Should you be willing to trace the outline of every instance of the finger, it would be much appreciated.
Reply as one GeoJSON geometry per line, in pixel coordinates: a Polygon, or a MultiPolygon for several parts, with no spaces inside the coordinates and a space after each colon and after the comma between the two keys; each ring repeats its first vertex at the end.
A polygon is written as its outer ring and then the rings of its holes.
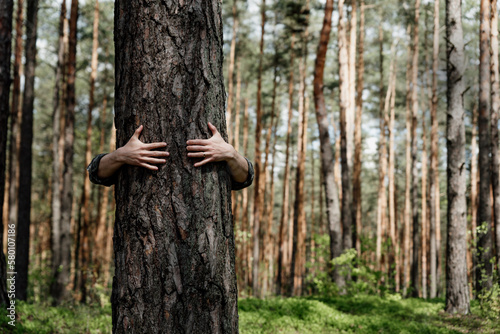
{"type": "Polygon", "coordinates": [[[142,161],[140,162],[145,162],[155,164],[161,164],[166,163],[166,160],[164,159],[160,159],[149,157],[144,157],[140,159],[142,161]]]}
{"type": "Polygon", "coordinates": [[[203,160],[194,164],[194,167],[199,167],[208,163],[212,161],[212,158],[207,158],[203,160]]]}
{"type": "Polygon", "coordinates": [[[187,156],[191,158],[205,158],[206,156],[207,155],[203,152],[198,152],[194,153],[188,153],[187,156]]]}
{"type": "Polygon", "coordinates": [[[155,171],[159,169],[158,168],[157,166],[150,165],[145,163],[141,163],[139,166],[143,167],[147,169],[155,171]]]}
{"type": "Polygon", "coordinates": [[[133,135],[135,137],[138,139],[140,134],[141,133],[143,129],[143,125],[140,125],[135,131],[133,135]]]}
{"type": "Polygon", "coordinates": [[[146,151],[145,154],[145,156],[154,157],[167,157],[171,154],[169,152],[165,151],[146,151]]]}
{"type": "Polygon", "coordinates": [[[207,146],[200,146],[194,145],[192,146],[187,146],[186,150],[187,149],[189,151],[206,151],[208,150],[207,146]]]}
{"type": "Polygon", "coordinates": [[[210,129],[211,130],[213,135],[217,134],[217,132],[218,132],[216,127],[213,125],[211,124],[213,123],[208,122],[208,125],[210,129]]]}
{"type": "Polygon", "coordinates": [[[168,145],[164,142],[154,142],[156,143],[152,143],[144,144],[144,148],[148,150],[159,148],[165,147],[168,145]]]}
{"type": "Polygon", "coordinates": [[[187,143],[187,145],[205,145],[209,144],[209,142],[208,140],[198,139],[191,139],[193,140],[189,140],[185,143],[187,143]]]}

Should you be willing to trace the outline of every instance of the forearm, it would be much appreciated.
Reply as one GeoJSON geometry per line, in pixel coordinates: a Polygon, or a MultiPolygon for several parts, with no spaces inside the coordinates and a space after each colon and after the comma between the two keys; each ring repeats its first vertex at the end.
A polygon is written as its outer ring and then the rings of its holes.
{"type": "Polygon", "coordinates": [[[237,182],[242,183],[246,181],[248,177],[248,163],[246,159],[233,148],[233,151],[229,159],[226,160],[233,180],[237,182]]]}
{"type": "Polygon", "coordinates": [[[97,174],[98,178],[107,178],[112,176],[119,168],[125,164],[121,157],[121,153],[119,149],[105,155],[100,161],[97,174]]]}

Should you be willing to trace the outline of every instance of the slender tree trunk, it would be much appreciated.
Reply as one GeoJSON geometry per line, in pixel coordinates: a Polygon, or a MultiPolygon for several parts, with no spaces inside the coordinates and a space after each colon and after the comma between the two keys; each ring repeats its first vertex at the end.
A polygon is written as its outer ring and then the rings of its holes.
{"type": "Polygon", "coordinates": [[[491,0],[491,43],[490,51],[491,53],[491,125],[492,144],[491,148],[492,152],[492,179],[494,202],[494,223],[496,235],[496,251],[497,269],[500,274],[500,179],[499,172],[500,168],[499,163],[499,152],[498,143],[499,139],[498,128],[498,121],[500,105],[500,88],[499,65],[498,36],[498,21],[497,0],[491,0]]]}
{"type": "MultiPolygon", "coordinates": [[[[85,169],[84,173],[83,192],[83,204],[82,208],[83,212],[82,239],[81,245],[82,255],[80,288],[81,296],[80,302],[85,304],[87,299],[87,285],[90,262],[91,262],[90,255],[91,206],[90,197],[90,180],[85,169]]],[[[95,104],[94,97],[95,83],[97,74],[98,54],[97,55],[98,41],[99,13],[99,2],[96,0],[94,8],[93,37],[92,49],[91,66],[90,82],[89,103],[87,117],[86,143],[85,158],[85,166],[89,165],[92,158],[92,112],[95,104]]]]}
{"type": "Polygon", "coordinates": [[[492,220],[491,213],[491,163],[490,158],[492,141],[490,135],[491,131],[490,120],[490,83],[490,0],[481,0],[480,15],[480,54],[479,77],[479,115],[478,119],[479,127],[479,174],[480,172],[479,201],[477,223],[480,228],[477,232],[477,256],[478,262],[476,268],[476,290],[481,293],[483,289],[489,289],[492,285],[492,263],[491,263],[493,247],[491,225],[492,220]]]}
{"type": "Polygon", "coordinates": [[[419,234],[418,195],[418,169],[417,165],[418,145],[417,131],[418,121],[418,84],[419,36],[419,32],[420,0],[415,0],[415,14],[413,22],[413,30],[412,43],[413,47],[412,60],[411,94],[411,108],[412,114],[411,137],[411,155],[412,177],[411,206],[412,206],[413,246],[411,273],[411,292],[413,297],[418,297],[419,295],[419,247],[420,238],[419,234]]]}
{"type": "Polygon", "coordinates": [[[292,126],[293,105],[294,83],[294,52],[295,34],[292,34],[291,38],[290,55],[290,66],[288,92],[289,97],[288,106],[288,118],[286,144],[285,157],[285,162],[283,182],[283,199],[279,229],[279,244],[278,267],[276,283],[276,294],[280,295],[287,291],[287,278],[284,273],[287,260],[286,241],[287,230],[286,226],[289,220],[289,212],[288,208],[289,200],[289,180],[290,176],[289,157],[292,126]]]}
{"type": "Polygon", "coordinates": [[[61,6],[59,26],[58,56],[55,81],[53,101],[53,115],[52,119],[53,125],[52,148],[52,155],[53,159],[52,166],[52,201],[51,205],[52,213],[52,226],[51,231],[52,259],[52,273],[54,274],[62,260],[61,243],[61,194],[62,172],[61,156],[62,151],[60,148],[61,133],[64,114],[63,112],[63,97],[64,93],[63,84],[65,69],[65,58],[67,42],[67,37],[66,1],[61,1],[61,6]]]}
{"type": "Polygon", "coordinates": [[[469,301],[469,294],[467,285],[466,250],[466,200],[465,193],[466,189],[465,150],[465,135],[463,97],[464,87],[464,81],[463,77],[465,65],[463,38],[461,19],[461,0],[446,0],[447,73],[447,150],[448,154],[447,161],[448,189],[447,193],[448,199],[448,212],[446,262],[446,312],[451,313],[467,314],[470,310],[469,301]]]}
{"type": "Polygon", "coordinates": [[[33,115],[35,80],[37,28],[38,0],[28,0],[27,5],[27,12],[25,56],[25,81],[22,108],[21,132],[20,151],[23,152],[19,160],[20,166],[18,220],[16,243],[16,269],[17,273],[16,288],[16,298],[22,300],[27,300],[29,253],[31,200],[32,158],[33,126],[33,115]]]}
{"type": "MultiPolygon", "coordinates": [[[[245,273],[246,273],[245,286],[250,287],[252,279],[251,276],[251,249],[250,234],[251,230],[249,226],[249,217],[248,188],[242,189],[242,208],[243,212],[242,223],[242,228],[245,233],[245,247],[244,254],[246,266],[245,273]]],[[[247,82],[246,85],[246,96],[244,104],[244,113],[243,136],[243,146],[246,157],[248,154],[248,130],[249,124],[248,119],[249,117],[248,112],[249,102],[248,95],[249,87],[247,82]]]]}
{"type": "Polygon", "coordinates": [[[182,4],[170,2],[144,4],[133,1],[115,3],[116,95],[115,103],[118,147],[123,146],[140,123],[145,126],[141,138],[145,142],[165,141],[172,158],[156,172],[128,166],[119,170],[116,187],[116,215],[114,241],[115,259],[115,273],[112,296],[113,333],[238,333],[237,292],[235,269],[234,236],[231,215],[231,196],[230,177],[225,163],[216,163],[196,168],[185,153],[185,140],[212,136],[206,124],[211,120],[227,142],[226,120],[224,113],[224,94],[221,3],[217,0],[182,4]]]}
{"type": "Polygon", "coordinates": [[[229,62],[228,71],[228,88],[227,111],[227,119],[228,139],[230,143],[233,143],[232,119],[233,99],[233,78],[235,58],[236,43],[236,39],[238,28],[238,22],[237,0],[233,0],[232,13],[233,20],[232,31],[232,37],[231,42],[229,62]]]}
{"type": "MultiPolygon", "coordinates": [[[[430,219],[430,298],[437,298],[437,261],[439,250],[437,246],[436,231],[439,227],[437,223],[439,220],[439,204],[438,161],[438,131],[437,108],[438,101],[437,94],[437,75],[439,58],[439,0],[435,0],[434,5],[433,49],[432,72],[432,98],[430,114],[431,114],[431,151],[429,176],[430,182],[430,197],[429,201],[430,219]]],[[[475,218],[474,213],[472,217],[475,218]]]]}
{"type": "MultiPolygon", "coordinates": [[[[409,287],[410,277],[410,270],[411,262],[410,258],[411,254],[410,245],[410,241],[411,223],[410,219],[412,210],[411,203],[411,176],[412,178],[411,169],[411,105],[410,82],[412,69],[411,64],[411,44],[409,43],[407,50],[408,57],[407,58],[406,85],[406,148],[405,189],[404,227],[404,262],[403,266],[404,270],[403,295],[407,296],[407,288],[409,287]]],[[[408,35],[410,32],[410,24],[408,24],[407,31],[408,35]]]]}
{"type": "MultiPolygon", "coordinates": [[[[360,235],[362,231],[362,223],[361,176],[362,136],[361,123],[363,104],[364,66],[364,31],[365,19],[364,14],[365,4],[364,0],[360,0],[360,25],[359,30],[358,55],[356,66],[357,81],[356,85],[355,116],[354,139],[355,144],[353,186],[353,204],[355,224],[355,238],[353,238],[353,244],[355,245],[358,255],[361,256],[361,248],[360,235]]],[[[356,0],[353,0],[354,5],[356,0]]]]}
{"type": "MultiPolygon", "coordinates": [[[[388,182],[389,190],[388,188],[389,198],[389,226],[391,242],[391,252],[389,266],[390,269],[394,263],[395,269],[394,275],[395,283],[395,291],[399,293],[400,287],[400,260],[399,262],[400,246],[397,236],[397,222],[396,195],[395,172],[395,150],[394,135],[395,113],[396,75],[397,71],[393,69],[390,81],[391,92],[390,99],[390,111],[388,131],[389,131],[389,159],[388,182]]],[[[394,68],[397,68],[397,54],[394,52],[393,57],[394,68]]]]}
{"type": "Polygon", "coordinates": [[[75,94],[76,60],[76,35],[78,12],[78,0],[72,0],[69,27],[69,46],[67,74],[67,89],[65,103],[66,112],[65,117],[63,165],[63,175],[61,213],[61,220],[58,243],[60,246],[60,263],[53,265],[53,279],[51,287],[51,294],[54,299],[52,303],[57,304],[62,302],[66,295],[66,287],[69,283],[71,256],[71,238],[70,234],[73,198],[73,186],[72,182],[73,174],[73,167],[75,107],[76,103],[75,94]]]}
{"type": "Polygon", "coordinates": [[[261,179],[261,174],[266,172],[262,169],[261,152],[260,148],[262,131],[262,81],[263,61],[264,39],[266,16],[266,5],[265,0],[262,0],[261,9],[261,30],[260,47],[259,64],[257,84],[257,96],[256,119],[255,144],[255,154],[254,158],[255,162],[255,185],[254,189],[253,226],[253,237],[252,286],[253,296],[260,297],[258,274],[259,276],[259,257],[260,223],[262,212],[263,200],[264,190],[263,192],[264,185],[261,179]]]}
{"type": "MultiPolygon", "coordinates": [[[[352,165],[352,146],[350,134],[352,115],[353,111],[350,104],[349,82],[350,74],[349,76],[348,54],[344,14],[343,12],[344,0],[339,0],[339,13],[338,36],[339,52],[338,50],[339,70],[340,119],[341,147],[342,183],[342,236],[343,234],[342,242],[344,251],[352,248],[352,185],[351,181],[352,165]]],[[[350,281],[350,272],[348,267],[345,267],[346,275],[346,279],[350,281]]]]}
{"type": "Polygon", "coordinates": [[[470,196],[471,202],[470,204],[471,208],[471,222],[467,241],[468,249],[467,247],[468,269],[468,282],[472,288],[474,285],[474,263],[476,262],[475,255],[475,248],[470,246],[475,244],[476,240],[477,214],[477,210],[478,198],[477,193],[478,187],[477,148],[477,109],[477,105],[475,102],[473,109],[472,121],[471,138],[471,176],[470,174],[471,190],[470,196]]]}
{"type": "MultiPolygon", "coordinates": [[[[384,221],[386,220],[386,190],[385,181],[387,169],[386,135],[385,110],[384,105],[386,105],[390,98],[390,96],[384,97],[384,93],[383,48],[383,42],[384,38],[382,25],[379,25],[379,71],[380,75],[379,82],[379,147],[378,151],[379,155],[378,172],[378,190],[377,199],[376,252],[376,266],[377,270],[382,271],[383,267],[382,260],[382,247],[384,231],[383,228],[384,221]]],[[[391,90],[388,86],[387,92],[390,94],[391,90]]],[[[392,78],[390,74],[388,78],[392,78]]]]}
{"type": "MultiPolygon", "coordinates": [[[[331,20],[333,8],[333,0],[327,0],[325,7],[325,14],[318,47],[315,65],[314,78],[314,96],[316,117],[319,130],[321,153],[322,172],[323,178],[322,183],[325,190],[326,198],[326,203],[327,221],[330,237],[330,260],[338,257],[342,252],[342,237],[339,207],[338,193],[334,177],[334,168],[333,153],[328,128],[329,124],[327,116],[323,89],[324,83],[323,79],[326,55],[331,27],[331,20]]],[[[345,285],[344,278],[334,267],[331,272],[333,280],[342,289],[345,285]]]]}
{"type": "MultiPolygon", "coordinates": [[[[9,111],[9,96],[11,79],[10,76],[11,50],[12,28],[13,0],[0,0],[0,233],[4,234],[4,221],[3,209],[5,186],[6,154],[8,121],[9,111]]],[[[3,252],[3,235],[0,235],[0,304],[5,305],[9,303],[9,299],[7,295],[6,280],[6,261],[3,252]]],[[[11,267],[8,271],[12,271],[11,267]]]]}
{"type": "Polygon", "coordinates": [[[14,73],[11,110],[11,131],[10,140],[9,163],[9,192],[8,197],[9,219],[9,224],[13,224],[17,226],[18,219],[19,189],[19,178],[20,166],[19,162],[20,156],[20,125],[22,114],[20,81],[22,73],[22,61],[23,25],[23,14],[24,0],[18,0],[16,14],[16,33],[14,54],[14,58],[13,75],[14,73]]]}
{"type": "Polygon", "coordinates": [[[422,141],[423,139],[421,170],[422,175],[421,188],[421,197],[422,227],[422,231],[421,240],[422,244],[421,259],[421,279],[422,284],[421,297],[425,299],[428,297],[427,290],[427,242],[428,238],[427,207],[427,136],[426,132],[425,117],[422,117],[422,141]]]}

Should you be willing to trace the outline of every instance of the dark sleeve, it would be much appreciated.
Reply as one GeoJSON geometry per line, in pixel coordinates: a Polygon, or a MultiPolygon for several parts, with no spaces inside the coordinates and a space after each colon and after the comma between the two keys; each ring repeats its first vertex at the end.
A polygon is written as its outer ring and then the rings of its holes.
{"type": "Polygon", "coordinates": [[[93,159],[87,168],[87,169],[89,173],[89,178],[92,183],[100,185],[108,186],[108,187],[116,183],[117,182],[117,178],[116,173],[109,177],[105,178],[99,178],[98,175],[98,169],[100,161],[107,153],[102,153],[93,158],[93,159]]]}
{"type": "Polygon", "coordinates": [[[253,164],[245,157],[246,160],[248,164],[248,174],[247,179],[243,182],[237,182],[233,179],[231,177],[231,184],[232,190],[239,190],[248,187],[252,184],[254,177],[254,171],[253,164]]]}

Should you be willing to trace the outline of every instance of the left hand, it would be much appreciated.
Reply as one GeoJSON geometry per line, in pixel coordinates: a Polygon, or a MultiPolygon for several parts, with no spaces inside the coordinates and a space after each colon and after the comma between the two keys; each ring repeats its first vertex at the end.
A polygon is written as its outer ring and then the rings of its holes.
{"type": "Polygon", "coordinates": [[[193,139],[187,141],[187,151],[191,151],[186,155],[191,158],[202,158],[203,160],[194,164],[195,168],[210,162],[227,161],[235,158],[236,151],[233,146],[224,141],[224,140],[214,125],[208,122],[208,126],[213,135],[210,139],[193,139]]]}

